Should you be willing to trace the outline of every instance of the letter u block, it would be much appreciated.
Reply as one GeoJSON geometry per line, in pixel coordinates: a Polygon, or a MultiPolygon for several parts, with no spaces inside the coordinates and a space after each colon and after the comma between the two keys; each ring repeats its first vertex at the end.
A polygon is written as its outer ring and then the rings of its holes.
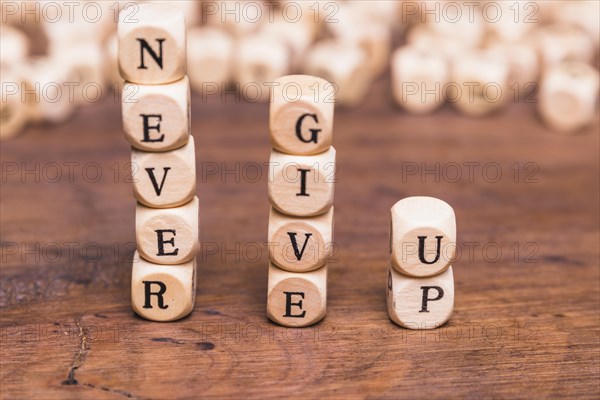
{"type": "Polygon", "coordinates": [[[454,283],[452,266],[451,266],[442,273],[432,277],[418,278],[405,276],[390,268],[388,273],[387,296],[387,306],[390,319],[402,327],[413,329],[431,329],[439,327],[449,320],[453,311],[454,301],[454,283]]]}
{"type": "Polygon", "coordinates": [[[141,85],[128,83],[124,85],[122,97],[122,117],[125,136],[131,145],[139,150],[160,152],[179,148],[187,143],[191,132],[190,103],[190,87],[188,77],[184,78],[173,83],[160,85],[141,85]]]}
{"type": "Polygon", "coordinates": [[[317,77],[305,75],[290,75],[276,79],[274,83],[270,109],[270,133],[272,146],[279,152],[298,155],[312,155],[325,152],[332,145],[332,140],[334,109],[334,86],[325,80],[317,77]]]}
{"type": "Polygon", "coordinates": [[[328,211],[333,204],[336,163],[335,159],[336,151],[331,147],[326,152],[311,156],[292,156],[273,150],[271,154],[270,161],[268,189],[271,205],[279,211],[292,216],[307,217],[319,215],[328,211]]]}
{"type": "Polygon", "coordinates": [[[193,309],[195,298],[196,260],[194,259],[184,264],[176,265],[160,265],[151,263],[141,258],[136,251],[133,260],[131,298],[133,310],[139,315],[149,320],[166,322],[176,320],[187,316],[193,309]]]}
{"type": "Polygon", "coordinates": [[[174,82],[184,77],[186,70],[186,38],[184,13],[180,9],[163,5],[143,4],[136,4],[135,12],[124,11],[120,13],[118,26],[119,48],[118,52],[119,68],[122,77],[129,82],[144,84],[160,84],[174,82]]]}
{"type": "Polygon", "coordinates": [[[295,273],[282,270],[270,263],[268,278],[267,314],[270,320],[284,326],[291,327],[305,327],[313,324],[324,318],[326,314],[327,288],[327,265],[311,273],[295,273]]]}
{"type": "Polygon", "coordinates": [[[391,208],[391,223],[390,244],[391,260],[393,268],[400,273],[414,277],[427,277],[441,273],[449,267],[456,253],[456,223],[454,211],[450,205],[443,201],[432,197],[410,197],[399,201],[391,208]]]}

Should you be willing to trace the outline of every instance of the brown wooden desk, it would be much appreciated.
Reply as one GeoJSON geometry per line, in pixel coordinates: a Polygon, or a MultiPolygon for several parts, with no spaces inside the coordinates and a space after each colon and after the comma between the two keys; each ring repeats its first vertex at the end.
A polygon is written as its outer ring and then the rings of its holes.
{"type": "Polygon", "coordinates": [[[483,119],[467,119],[446,108],[427,118],[400,113],[388,101],[385,82],[380,82],[360,109],[337,111],[334,138],[339,164],[336,192],[335,238],[338,248],[330,270],[327,317],[321,324],[302,330],[281,328],[268,322],[265,311],[267,279],[267,215],[268,112],[266,105],[237,103],[230,95],[226,105],[193,97],[193,131],[197,147],[202,253],[200,257],[196,305],[192,316],[175,323],[152,323],[136,317],[130,309],[130,261],[134,238],[134,198],[126,175],[130,150],[121,133],[120,104],[108,101],[81,110],[69,123],[60,126],[31,128],[21,137],[1,144],[2,171],[1,204],[2,277],[0,294],[1,316],[1,398],[30,398],[260,398],[598,398],[600,394],[599,291],[599,122],[580,135],[566,137],[548,132],[534,117],[532,104],[513,105],[503,113],[483,119]],[[446,200],[456,209],[461,257],[455,264],[456,302],[451,323],[435,331],[418,332],[401,329],[388,320],[385,304],[389,209],[397,200],[410,195],[432,195],[446,200]]]}

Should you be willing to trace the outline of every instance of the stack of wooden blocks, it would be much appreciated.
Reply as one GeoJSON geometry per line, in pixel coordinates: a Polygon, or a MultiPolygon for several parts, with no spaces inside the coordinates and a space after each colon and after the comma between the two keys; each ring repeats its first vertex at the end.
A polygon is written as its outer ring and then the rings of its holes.
{"type": "Polygon", "coordinates": [[[198,199],[195,195],[196,183],[195,150],[190,121],[190,89],[186,71],[186,45],[185,16],[180,9],[152,4],[140,4],[135,19],[121,18],[118,25],[119,43],[119,70],[126,82],[122,95],[122,107],[125,136],[132,146],[132,170],[134,178],[134,193],[138,202],[136,210],[136,231],[137,251],[134,256],[132,274],[132,307],[135,312],[145,318],[157,321],[171,321],[184,317],[192,311],[195,296],[196,255],[199,245],[198,199]]]}
{"type": "Polygon", "coordinates": [[[456,222],[454,210],[444,201],[430,197],[409,197],[398,202],[391,208],[391,225],[390,242],[391,264],[388,275],[387,296],[387,305],[390,318],[399,325],[411,329],[431,329],[441,327],[451,316],[454,304],[454,281],[451,263],[456,254],[456,222]]]}
{"type": "Polygon", "coordinates": [[[268,236],[270,263],[268,277],[268,291],[267,314],[272,321],[285,326],[304,327],[320,321],[326,315],[327,265],[333,251],[333,204],[336,163],[336,153],[332,145],[334,106],[334,87],[328,82],[318,77],[303,75],[292,75],[279,78],[274,82],[270,108],[270,135],[273,148],[270,159],[268,191],[271,205],[268,236]]]}

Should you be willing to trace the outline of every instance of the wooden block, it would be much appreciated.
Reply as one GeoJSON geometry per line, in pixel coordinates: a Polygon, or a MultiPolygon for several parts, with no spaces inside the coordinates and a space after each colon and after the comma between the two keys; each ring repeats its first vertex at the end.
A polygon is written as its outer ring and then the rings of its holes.
{"type": "Polygon", "coordinates": [[[231,80],[233,72],[234,40],[229,33],[222,29],[207,27],[197,27],[188,31],[187,42],[187,54],[188,66],[187,71],[192,88],[196,91],[200,93],[207,91],[206,84],[216,84],[219,90],[231,80]]]}
{"type": "Polygon", "coordinates": [[[199,227],[198,218],[199,205],[198,198],[194,197],[190,202],[181,206],[167,209],[156,209],[147,207],[138,203],[136,209],[136,239],[138,251],[143,258],[151,263],[170,265],[180,264],[190,261],[195,257],[199,247],[199,227]]]}
{"type": "Polygon", "coordinates": [[[303,273],[295,273],[282,270],[270,263],[268,275],[268,285],[267,314],[269,319],[277,324],[289,327],[305,327],[316,323],[324,318],[326,314],[327,292],[327,265],[315,271],[303,273]]]}
{"type": "Polygon", "coordinates": [[[367,60],[367,53],[357,45],[342,41],[331,39],[319,42],[306,54],[303,70],[305,74],[316,76],[320,77],[334,84],[336,88],[335,97],[340,104],[347,106],[355,106],[364,98],[369,87],[372,79],[369,69],[365,67],[367,60]]]}
{"type": "Polygon", "coordinates": [[[592,122],[596,114],[598,98],[599,82],[598,70],[586,64],[577,62],[566,62],[557,65],[547,70],[541,82],[539,96],[538,111],[545,123],[557,131],[568,132],[576,131],[586,126],[592,122]]]}
{"type": "Polygon", "coordinates": [[[436,276],[424,278],[417,278],[405,276],[390,268],[388,272],[387,295],[387,306],[390,319],[400,326],[411,329],[433,329],[439,327],[449,320],[452,314],[454,305],[454,287],[453,270],[451,265],[446,271],[436,276]]]}
{"type": "Polygon", "coordinates": [[[406,38],[406,42],[408,45],[422,49],[426,51],[437,51],[443,54],[446,58],[451,68],[455,61],[465,53],[474,48],[468,41],[462,41],[455,36],[450,35],[446,36],[441,36],[437,34],[424,25],[417,25],[408,32],[406,38]]]}
{"type": "Polygon", "coordinates": [[[533,89],[539,78],[540,67],[538,55],[535,47],[526,41],[514,42],[507,42],[496,40],[491,40],[486,43],[485,51],[498,54],[507,60],[509,68],[509,72],[507,80],[507,88],[511,94],[515,91],[524,95],[533,89]]]}
{"type": "Polygon", "coordinates": [[[22,81],[14,71],[10,68],[2,68],[0,71],[0,97],[2,100],[0,103],[0,139],[4,140],[15,136],[22,132],[28,121],[28,117],[29,113],[27,105],[23,100],[22,95],[22,81]]]}
{"type": "Polygon", "coordinates": [[[75,43],[68,46],[60,46],[54,49],[50,54],[55,63],[68,71],[69,81],[74,86],[73,93],[73,102],[75,106],[79,106],[90,105],[99,102],[102,98],[102,92],[105,88],[106,83],[104,73],[106,60],[102,51],[99,45],[94,43],[75,43]]]}
{"type": "Polygon", "coordinates": [[[270,134],[272,146],[280,152],[288,154],[303,155],[314,155],[328,150],[332,143],[334,114],[334,86],[328,82],[318,77],[303,75],[290,75],[275,79],[270,107],[270,134]]]}
{"type": "Polygon", "coordinates": [[[508,87],[509,67],[507,59],[500,53],[481,51],[471,51],[454,60],[451,68],[450,81],[454,84],[445,91],[448,100],[459,111],[468,116],[477,117],[486,115],[503,107],[510,98],[508,87]]]}
{"type": "Polygon", "coordinates": [[[417,114],[425,114],[433,111],[441,106],[444,102],[443,90],[449,78],[449,70],[448,63],[444,55],[433,48],[428,50],[411,46],[407,46],[399,49],[393,54],[391,70],[393,95],[398,105],[410,112],[417,114]]]}
{"type": "Polygon", "coordinates": [[[307,217],[303,218],[286,216],[271,207],[268,232],[269,254],[271,262],[278,267],[291,272],[306,272],[315,270],[326,264],[333,253],[334,248],[333,239],[333,221],[334,209],[332,206],[326,213],[315,217],[307,217]]]}
{"type": "Polygon", "coordinates": [[[149,207],[156,208],[165,208],[176,207],[190,201],[195,196],[196,177],[194,138],[190,136],[188,143],[179,149],[161,153],[140,151],[132,148],[132,171],[134,195],[139,202],[149,207]]]}
{"type": "Polygon", "coordinates": [[[235,61],[235,79],[239,84],[239,88],[243,96],[248,100],[254,102],[265,102],[269,101],[271,95],[270,84],[282,75],[286,75],[289,71],[290,63],[290,54],[285,42],[278,38],[264,35],[252,35],[252,36],[241,38],[237,45],[235,61]]]}
{"type": "Polygon", "coordinates": [[[456,11],[446,9],[441,15],[425,14],[421,17],[425,20],[424,27],[432,32],[436,37],[441,38],[441,37],[452,38],[460,42],[465,46],[469,48],[476,48],[482,44],[486,30],[481,12],[473,11],[468,4],[453,3],[452,7],[456,7],[456,11]]]}
{"type": "Polygon", "coordinates": [[[584,30],[576,26],[564,23],[556,23],[539,28],[529,39],[537,48],[541,60],[541,64],[544,69],[565,61],[574,61],[586,63],[590,63],[597,50],[593,40],[584,30]]]}
{"type": "Polygon", "coordinates": [[[392,265],[398,272],[415,277],[424,277],[436,275],[447,269],[455,256],[456,250],[456,221],[454,211],[450,205],[438,198],[417,196],[406,198],[397,202],[391,209],[391,221],[390,248],[392,265]]]}
{"type": "Polygon", "coordinates": [[[126,83],[123,89],[122,98],[122,115],[125,137],[133,147],[142,150],[155,152],[172,150],[179,148],[187,143],[190,137],[191,126],[190,111],[190,86],[188,78],[185,76],[180,80],[172,83],[160,85],[145,85],[126,83]]]}
{"type": "Polygon", "coordinates": [[[528,3],[508,2],[498,1],[493,4],[493,8],[499,11],[499,15],[491,19],[487,18],[485,26],[487,32],[486,36],[490,39],[508,44],[515,44],[521,41],[535,29],[539,28],[543,20],[540,17],[540,13],[534,11],[534,4],[525,5],[528,3]],[[532,11],[527,13],[526,7],[532,11]]]}
{"type": "Polygon", "coordinates": [[[193,27],[200,24],[201,20],[201,1],[177,0],[145,0],[149,3],[154,4],[158,4],[180,9],[184,13],[187,27],[193,27]]]}
{"type": "Polygon", "coordinates": [[[179,80],[186,74],[186,47],[185,18],[184,14],[179,8],[153,4],[143,4],[138,5],[135,15],[131,18],[130,13],[120,12],[119,17],[118,31],[119,39],[119,67],[122,77],[127,81],[144,84],[160,84],[172,82],[179,80]]]}
{"type": "Polygon", "coordinates": [[[132,269],[131,294],[132,308],[140,316],[149,320],[165,322],[181,319],[192,312],[195,300],[196,272],[196,260],[194,259],[184,264],[176,265],[162,265],[150,263],[139,256],[135,251],[132,269]]]}
{"type": "Polygon", "coordinates": [[[311,156],[291,156],[272,150],[270,159],[268,192],[271,205],[281,212],[293,216],[306,217],[319,215],[328,211],[333,204],[336,164],[335,160],[336,154],[334,147],[330,147],[326,152],[311,156]]]}
{"type": "Polygon", "coordinates": [[[596,1],[563,1],[558,3],[554,8],[554,17],[559,22],[574,25],[584,30],[594,42],[596,47],[595,50],[598,51],[598,47],[600,44],[600,18],[598,17],[600,14],[600,2],[596,1]]]}
{"type": "MultiPolygon", "coordinates": [[[[310,27],[315,23],[310,23],[302,20],[297,23],[283,17],[283,13],[276,11],[273,19],[264,21],[259,30],[259,34],[267,36],[280,38],[286,45],[289,51],[290,57],[290,64],[291,70],[298,70],[300,67],[306,52],[315,39],[314,34],[314,28],[310,27]]],[[[294,7],[299,4],[295,3],[294,7]]]]}
{"type": "Polygon", "coordinates": [[[18,66],[24,62],[29,53],[29,40],[24,32],[4,23],[0,25],[0,65],[5,67],[14,66],[18,66]]]}

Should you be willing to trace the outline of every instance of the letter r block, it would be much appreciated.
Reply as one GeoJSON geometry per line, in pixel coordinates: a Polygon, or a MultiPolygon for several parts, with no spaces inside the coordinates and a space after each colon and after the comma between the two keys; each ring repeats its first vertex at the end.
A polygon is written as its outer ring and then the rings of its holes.
{"type": "Polygon", "coordinates": [[[195,299],[196,260],[194,259],[184,264],[176,265],[160,265],[151,263],[142,259],[136,251],[133,258],[131,298],[133,311],[142,317],[154,321],[173,321],[185,317],[192,311],[195,299]]]}
{"type": "Polygon", "coordinates": [[[427,277],[441,273],[449,267],[456,253],[456,223],[454,211],[450,205],[443,201],[432,197],[410,197],[399,201],[391,208],[391,221],[390,248],[392,265],[395,270],[406,275],[416,277],[427,277]]]}
{"type": "Polygon", "coordinates": [[[327,265],[315,271],[303,273],[295,273],[282,270],[270,263],[268,277],[268,287],[267,314],[270,320],[278,324],[289,327],[305,327],[313,324],[324,318],[326,314],[327,286],[327,265]]]}
{"type": "Polygon", "coordinates": [[[450,319],[454,305],[454,283],[452,266],[450,266],[446,271],[433,277],[417,278],[405,276],[390,268],[388,272],[387,295],[387,306],[390,319],[400,326],[411,329],[429,329],[438,328],[450,319]]]}
{"type": "Polygon", "coordinates": [[[311,155],[325,152],[332,144],[332,140],[334,109],[334,86],[325,80],[317,77],[305,75],[290,75],[276,79],[274,83],[270,108],[270,134],[273,147],[280,152],[288,154],[301,155],[311,155]]]}
{"type": "Polygon", "coordinates": [[[136,4],[133,11],[125,10],[119,14],[118,32],[119,44],[118,54],[119,68],[122,77],[129,82],[144,84],[161,84],[173,82],[184,77],[186,70],[186,46],[185,15],[180,9],[163,5],[153,4],[136,4]]]}
{"type": "Polygon", "coordinates": [[[158,152],[172,150],[181,147],[187,143],[190,135],[190,87],[188,77],[169,84],[157,85],[143,85],[127,83],[123,88],[122,101],[122,117],[125,136],[131,145],[140,150],[158,152]]]}
{"type": "Polygon", "coordinates": [[[199,226],[198,221],[199,201],[195,196],[189,203],[179,207],[163,209],[150,208],[138,203],[136,210],[136,241],[140,255],[145,259],[153,263],[173,265],[187,262],[194,258],[199,248],[199,226]]]}

